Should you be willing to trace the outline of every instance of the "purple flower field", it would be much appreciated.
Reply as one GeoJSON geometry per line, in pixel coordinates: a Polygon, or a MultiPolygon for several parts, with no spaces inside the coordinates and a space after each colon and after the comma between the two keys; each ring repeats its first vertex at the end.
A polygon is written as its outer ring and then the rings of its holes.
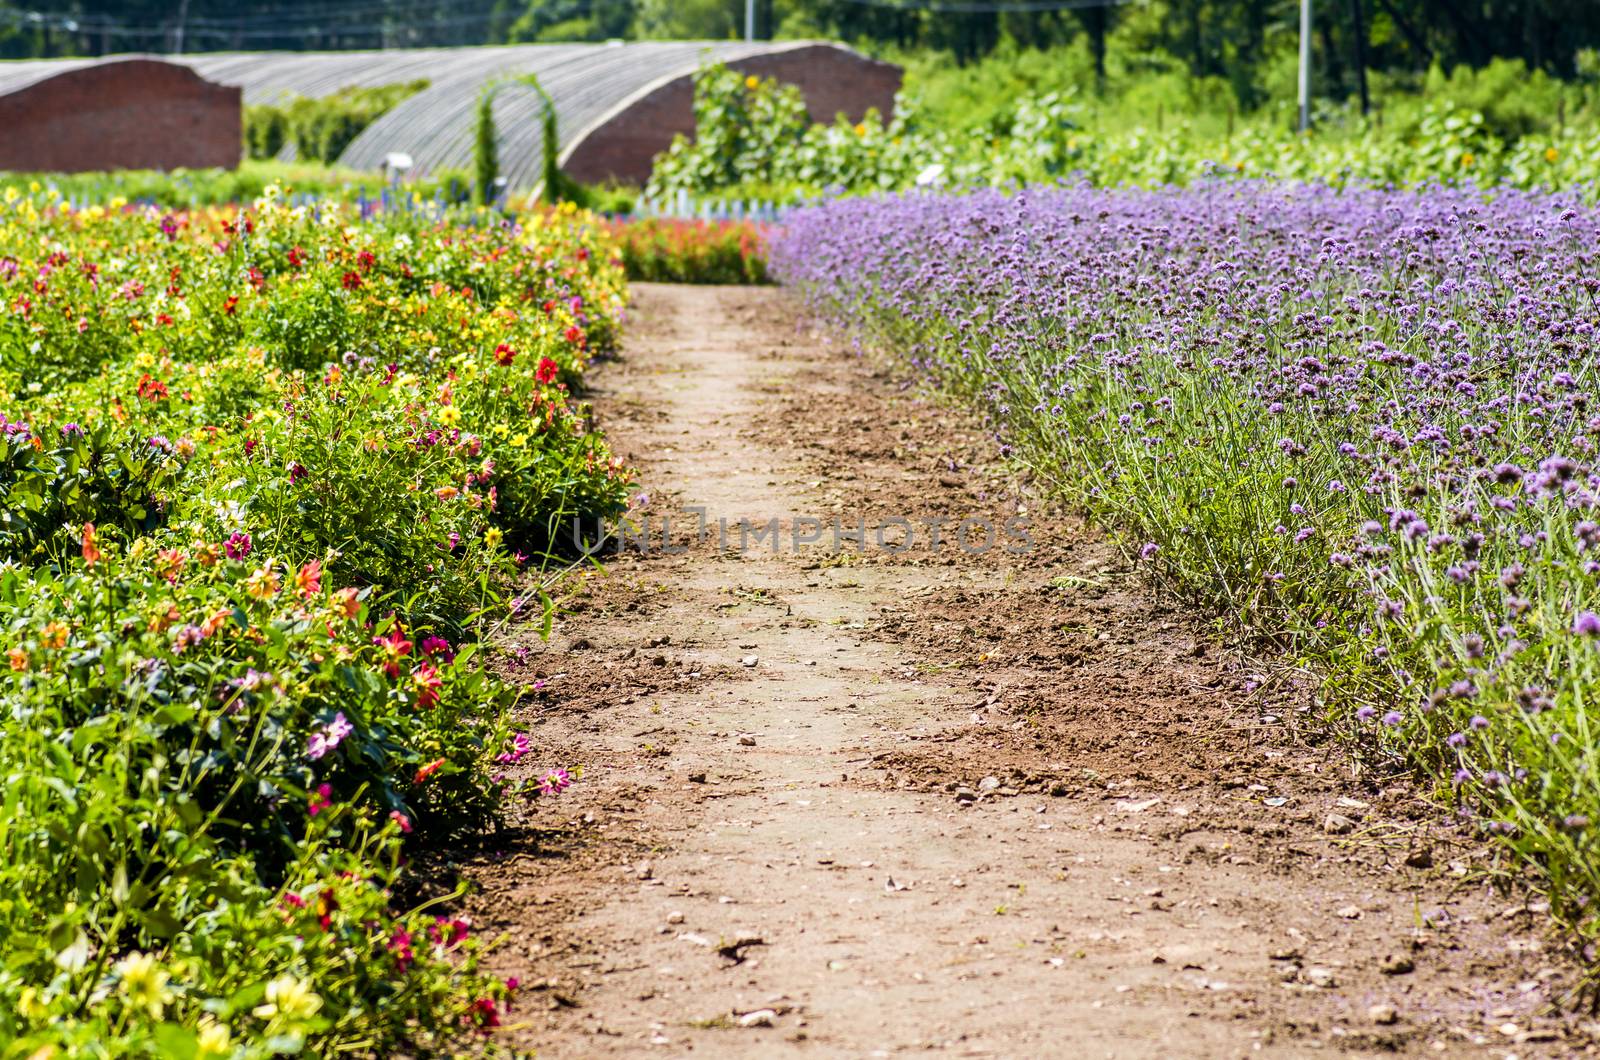
{"type": "Polygon", "coordinates": [[[1600,413],[1594,367],[1600,348],[1600,214],[1573,198],[1524,193],[1344,191],[1285,185],[1229,184],[1170,191],[1063,189],[846,200],[799,212],[773,246],[774,272],[864,345],[891,350],[936,382],[982,404],[1001,438],[1060,491],[1122,534],[1130,554],[1201,603],[1318,665],[1329,678],[1323,696],[1340,731],[1435,776],[1441,798],[1521,854],[1550,890],[1553,911],[1588,940],[1600,933],[1592,898],[1600,887],[1600,789],[1589,699],[1600,694],[1600,413]]]}

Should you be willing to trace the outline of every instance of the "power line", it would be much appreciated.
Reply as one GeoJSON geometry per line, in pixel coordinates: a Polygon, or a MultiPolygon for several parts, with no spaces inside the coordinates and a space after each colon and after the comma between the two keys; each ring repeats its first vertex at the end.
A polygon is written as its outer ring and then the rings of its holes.
{"type": "MultiPolygon", "coordinates": [[[[437,14],[450,8],[433,2],[420,5],[428,10],[424,13],[400,3],[374,4],[363,6],[332,8],[278,16],[248,16],[236,19],[190,18],[182,23],[187,36],[220,39],[250,39],[281,38],[301,33],[379,36],[402,30],[422,31],[484,24],[499,19],[513,21],[501,12],[489,11],[457,15],[437,14]],[[372,16],[389,16],[375,20],[372,16]]],[[[31,11],[17,11],[0,8],[0,21],[19,28],[55,30],[69,33],[102,34],[140,38],[165,38],[174,32],[179,22],[168,21],[156,26],[131,24],[102,17],[62,15],[31,11]]],[[[582,9],[581,4],[561,4],[561,13],[582,9]]]]}
{"type": "Polygon", "coordinates": [[[844,0],[844,2],[886,10],[938,13],[1039,13],[1068,10],[1118,6],[1142,2],[1142,0],[844,0]]]}

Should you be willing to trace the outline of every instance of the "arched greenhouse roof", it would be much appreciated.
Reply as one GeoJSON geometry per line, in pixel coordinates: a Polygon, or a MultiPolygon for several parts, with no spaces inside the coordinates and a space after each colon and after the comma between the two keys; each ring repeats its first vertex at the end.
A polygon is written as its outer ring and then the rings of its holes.
{"type": "MultiPolygon", "coordinates": [[[[163,56],[166,60],[187,65],[208,81],[242,88],[245,105],[277,102],[292,95],[320,97],[350,86],[373,86],[426,79],[430,86],[395,106],[356,137],[338,160],[354,168],[375,169],[394,151],[410,155],[419,174],[472,166],[475,105],[485,84],[532,74],[555,102],[563,164],[580,179],[641,178],[640,167],[678,131],[687,131],[688,79],[697,68],[714,61],[800,84],[814,117],[828,121],[836,110],[857,116],[872,106],[887,114],[900,79],[898,69],[829,42],[683,42],[522,45],[318,53],[272,52],[163,56]]],[[[541,176],[540,101],[532,89],[517,84],[498,93],[495,104],[501,171],[515,187],[533,186],[541,176]]],[[[98,59],[0,63],[0,94],[56,73],[95,63],[98,59]]]]}

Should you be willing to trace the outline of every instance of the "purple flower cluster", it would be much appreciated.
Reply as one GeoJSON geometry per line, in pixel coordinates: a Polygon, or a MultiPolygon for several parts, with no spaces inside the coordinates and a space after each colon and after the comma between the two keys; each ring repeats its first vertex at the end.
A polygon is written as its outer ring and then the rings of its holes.
{"type": "Polygon", "coordinates": [[[1405,193],[1238,183],[1152,191],[1063,188],[846,200],[798,212],[773,242],[773,271],[861,343],[891,349],[932,380],[982,403],[1001,435],[1067,497],[1122,528],[1144,558],[1244,624],[1286,636],[1324,662],[1351,731],[1434,772],[1486,830],[1506,839],[1559,882],[1558,907],[1580,911],[1600,889],[1600,856],[1591,851],[1586,821],[1600,819],[1600,758],[1588,729],[1588,699],[1600,678],[1600,213],[1571,197],[1437,188],[1405,193]]]}

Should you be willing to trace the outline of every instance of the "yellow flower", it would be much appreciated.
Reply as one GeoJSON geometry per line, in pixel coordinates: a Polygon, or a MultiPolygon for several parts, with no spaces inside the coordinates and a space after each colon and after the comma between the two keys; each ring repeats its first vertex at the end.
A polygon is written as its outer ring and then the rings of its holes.
{"type": "Polygon", "coordinates": [[[227,1055],[230,1051],[231,1043],[231,1031],[226,1025],[218,1023],[211,1016],[204,1016],[198,1024],[198,1036],[197,1055],[202,1057],[227,1055]]]}
{"type": "Polygon", "coordinates": [[[265,997],[266,1003],[253,1009],[253,1014],[262,1019],[272,1019],[280,1015],[291,1020],[307,1018],[315,1014],[322,1005],[322,1001],[307,984],[290,975],[284,975],[270,981],[266,986],[265,997]]]}
{"type": "Polygon", "coordinates": [[[1464,152],[1461,157],[1460,163],[1463,168],[1471,168],[1475,162],[1475,156],[1470,152],[1464,152]]]}
{"type": "Polygon", "coordinates": [[[1558,160],[1560,153],[1556,147],[1552,146],[1546,149],[1544,153],[1545,160],[1549,163],[1553,163],[1558,160]]]}
{"type": "Polygon", "coordinates": [[[253,599],[264,600],[276,595],[281,585],[279,574],[269,565],[256,570],[246,582],[246,591],[253,599]]]}
{"type": "Polygon", "coordinates": [[[166,988],[170,977],[159,965],[156,957],[152,954],[134,952],[122,959],[116,967],[120,978],[122,991],[127,995],[131,1004],[143,1008],[156,1019],[161,1019],[166,1003],[172,1000],[172,993],[166,988]]]}
{"type": "Polygon", "coordinates": [[[29,1020],[41,1020],[48,1016],[50,1010],[39,998],[37,988],[30,986],[23,989],[18,999],[17,1008],[20,1015],[29,1020]]]}
{"type": "Polygon", "coordinates": [[[461,417],[459,410],[454,406],[445,406],[440,411],[438,415],[439,422],[448,427],[453,427],[460,423],[461,417]]]}
{"type": "Polygon", "coordinates": [[[748,75],[745,80],[745,85],[748,90],[754,90],[758,88],[760,84],[760,79],[753,75],[748,75]]]}
{"type": "Polygon", "coordinates": [[[524,433],[519,433],[510,440],[513,447],[522,448],[528,444],[528,436],[524,433]]]}
{"type": "Polygon", "coordinates": [[[855,133],[858,137],[865,136],[867,129],[866,123],[858,123],[854,128],[855,133]]]}
{"type": "Polygon", "coordinates": [[[494,548],[498,547],[502,539],[503,535],[500,529],[492,527],[485,532],[484,537],[486,543],[490,548],[494,548]]]}

